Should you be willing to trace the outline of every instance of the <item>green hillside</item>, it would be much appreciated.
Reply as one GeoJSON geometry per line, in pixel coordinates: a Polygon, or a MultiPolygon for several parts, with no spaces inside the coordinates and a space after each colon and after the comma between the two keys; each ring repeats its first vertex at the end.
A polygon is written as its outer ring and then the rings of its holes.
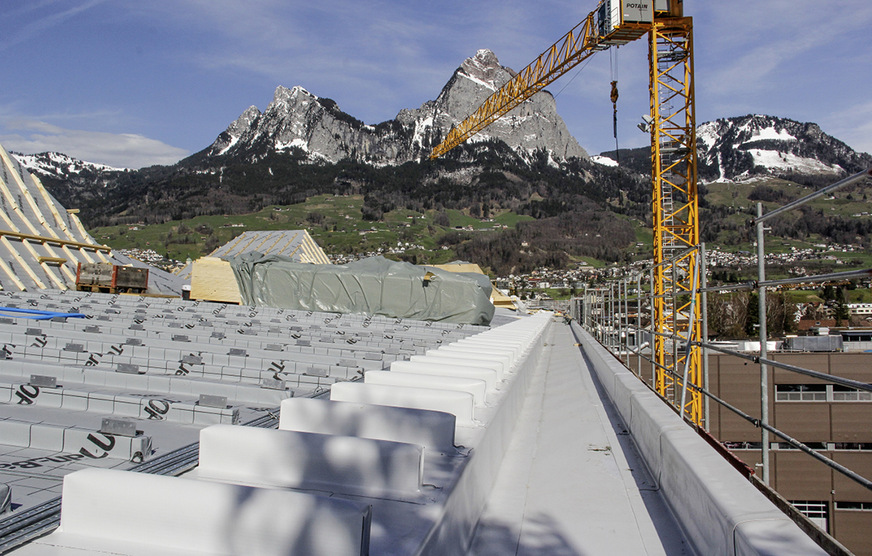
{"type": "MultiPolygon", "coordinates": [[[[312,196],[302,203],[267,207],[255,213],[236,215],[205,215],[153,225],[129,224],[91,229],[93,237],[116,249],[132,248],[151,249],[169,258],[183,260],[205,255],[243,232],[253,230],[306,229],[329,255],[363,255],[381,250],[386,256],[411,262],[436,264],[464,257],[500,273],[540,266],[572,266],[580,259],[599,267],[610,261],[625,261],[651,258],[652,231],[635,218],[590,206],[539,219],[506,210],[493,213],[486,220],[474,214],[476,208],[415,211],[400,207],[383,213],[378,221],[367,220],[364,195],[321,195],[312,196]]],[[[840,247],[826,256],[801,262],[809,273],[872,267],[869,245],[872,222],[866,201],[867,193],[857,187],[815,200],[806,207],[780,216],[768,222],[767,253],[786,253],[835,245],[840,247]],[[853,252],[841,252],[846,243],[856,246],[853,252]]],[[[701,235],[710,250],[717,248],[731,253],[753,253],[754,230],[750,224],[759,200],[767,211],[812,192],[811,188],[782,180],[774,179],[749,183],[713,183],[701,188],[701,235]]],[[[739,272],[725,267],[721,276],[743,280],[756,272],[752,267],[739,272]]],[[[771,277],[787,275],[792,265],[774,265],[771,277]]]]}
{"type": "Polygon", "coordinates": [[[490,233],[516,227],[519,222],[532,221],[532,217],[506,212],[496,215],[488,221],[473,217],[464,211],[450,210],[440,213],[433,210],[421,212],[399,209],[385,213],[381,221],[375,222],[364,220],[362,212],[364,200],[362,195],[335,196],[331,195],[318,195],[298,204],[268,207],[255,213],[240,215],[204,215],[185,220],[150,225],[136,224],[102,227],[91,230],[91,234],[99,241],[117,249],[151,249],[168,258],[182,260],[204,256],[245,231],[307,229],[319,245],[329,254],[363,254],[397,247],[398,243],[416,245],[392,257],[436,264],[452,260],[456,255],[452,249],[442,249],[440,241],[448,233],[462,227],[480,233],[490,233]]]}

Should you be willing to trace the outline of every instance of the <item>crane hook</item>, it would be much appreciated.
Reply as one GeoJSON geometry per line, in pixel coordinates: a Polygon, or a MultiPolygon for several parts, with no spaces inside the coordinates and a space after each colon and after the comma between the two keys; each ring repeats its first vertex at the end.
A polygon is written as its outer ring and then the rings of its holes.
{"type": "Polygon", "coordinates": [[[617,140],[617,102],[619,95],[617,85],[617,81],[613,80],[611,83],[611,89],[610,98],[613,104],[613,134],[615,139],[617,140]]]}
{"type": "Polygon", "coordinates": [[[613,135],[615,139],[615,155],[618,162],[620,164],[619,154],[617,128],[617,101],[619,97],[619,94],[617,86],[617,80],[613,80],[611,83],[611,89],[610,98],[613,104],[613,135]]]}

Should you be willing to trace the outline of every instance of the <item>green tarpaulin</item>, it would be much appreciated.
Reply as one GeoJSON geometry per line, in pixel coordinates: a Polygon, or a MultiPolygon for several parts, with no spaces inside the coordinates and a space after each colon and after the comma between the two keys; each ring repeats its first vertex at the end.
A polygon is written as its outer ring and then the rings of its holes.
{"type": "Polygon", "coordinates": [[[491,285],[485,276],[476,277],[374,257],[342,265],[314,264],[297,263],[286,257],[256,253],[248,253],[240,256],[227,258],[232,267],[238,283],[243,303],[253,305],[328,312],[374,314],[392,317],[469,324],[488,325],[493,317],[494,307],[490,301],[491,285]]]}

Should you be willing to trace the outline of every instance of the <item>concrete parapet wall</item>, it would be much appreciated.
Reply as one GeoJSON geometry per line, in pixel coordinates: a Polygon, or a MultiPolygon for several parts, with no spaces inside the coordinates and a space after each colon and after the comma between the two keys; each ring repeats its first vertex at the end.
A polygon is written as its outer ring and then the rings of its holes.
{"type": "Polygon", "coordinates": [[[474,422],[474,399],[472,394],[459,391],[374,384],[369,384],[357,382],[336,383],[331,389],[330,396],[331,401],[337,401],[412,408],[446,412],[455,415],[457,425],[471,426],[474,422]]]}
{"type": "Polygon", "coordinates": [[[573,322],[573,329],[595,374],[619,413],[669,506],[695,548],[701,554],[759,555],[768,554],[826,554],[796,524],[769,501],[652,391],[581,327],[573,322]]]}
{"type": "Polygon", "coordinates": [[[383,406],[308,398],[290,398],[281,403],[279,429],[375,439],[418,444],[429,450],[450,453],[454,453],[455,417],[449,413],[399,407],[383,406]]]}
{"type": "Polygon", "coordinates": [[[394,370],[389,371],[370,371],[365,374],[364,384],[377,384],[442,389],[464,392],[472,394],[475,407],[485,406],[487,383],[481,379],[422,373],[407,373],[394,370]]]}
{"type": "Polygon", "coordinates": [[[355,437],[228,425],[213,425],[200,431],[199,466],[195,472],[197,478],[260,486],[323,490],[330,492],[379,498],[418,499],[422,487],[423,465],[423,449],[421,445],[355,437]]]}
{"type": "Polygon", "coordinates": [[[246,554],[271,555],[300,554],[330,556],[338,554],[368,554],[371,508],[368,504],[295,492],[102,469],[87,469],[72,473],[64,478],[62,521],[58,530],[19,549],[16,554],[27,556],[67,554],[183,555],[192,554],[246,554]]]}
{"type": "Polygon", "coordinates": [[[433,362],[427,363],[426,362],[396,361],[391,364],[390,371],[395,372],[430,374],[471,378],[476,378],[485,382],[488,395],[496,391],[497,385],[497,372],[493,370],[477,367],[463,366],[444,363],[433,362]]]}
{"type": "Polygon", "coordinates": [[[473,355],[474,356],[467,357],[461,354],[445,352],[441,352],[437,350],[430,350],[424,355],[414,355],[410,357],[410,361],[414,362],[437,363],[450,365],[469,366],[490,369],[497,373],[497,380],[503,380],[506,374],[504,366],[501,361],[494,361],[487,358],[473,355]]]}

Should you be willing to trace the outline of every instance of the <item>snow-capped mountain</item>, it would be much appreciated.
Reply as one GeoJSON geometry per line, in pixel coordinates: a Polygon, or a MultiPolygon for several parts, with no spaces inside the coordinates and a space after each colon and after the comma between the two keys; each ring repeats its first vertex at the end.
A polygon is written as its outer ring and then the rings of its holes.
{"type": "MultiPolygon", "coordinates": [[[[808,185],[823,183],[843,175],[860,171],[872,165],[872,156],[854,150],[841,141],[823,132],[817,124],[798,122],[790,119],[767,115],[748,115],[720,119],[700,124],[697,128],[698,168],[700,180],[707,183],[721,181],[740,181],[771,177],[802,181],[808,185]]],[[[606,151],[600,156],[592,157],[592,161],[614,165],[619,157],[621,167],[643,174],[650,174],[650,147],[623,149],[618,158],[614,151],[606,151]]]]}
{"type": "Polygon", "coordinates": [[[61,153],[53,152],[46,152],[35,154],[24,154],[13,152],[11,154],[26,168],[32,173],[53,177],[62,176],[71,176],[86,174],[94,174],[105,172],[125,171],[125,168],[116,168],[105,165],[83,161],[61,153]]]}
{"type": "MultiPolygon", "coordinates": [[[[456,124],[463,120],[486,98],[515,75],[514,71],[501,65],[491,50],[479,50],[474,56],[465,60],[444,87],[436,100],[428,101],[418,109],[402,109],[395,119],[375,125],[367,125],[341,110],[334,101],[316,96],[299,86],[290,89],[281,86],[276,89],[273,100],[262,114],[256,106],[249,107],[204,151],[195,156],[201,160],[222,156],[256,160],[271,152],[302,151],[310,161],[336,162],[347,158],[376,165],[392,165],[425,158],[432,147],[456,124]]],[[[547,92],[540,92],[477,136],[473,141],[501,140],[526,159],[538,151],[546,151],[552,160],[559,161],[574,157],[586,158],[587,154],[572,136],[557,111],[553,97],[547,92]]]]}
{"type": "Polygon", "coordinates": [[[748,115],[740,117],[727,118],[701,124],[697,129],[697,137],[700,150],[700,177],[707,181],[741,180],[765,176],[773,176],[789,178],[797,176],[838,176],[859,171],[872,165],[872,158],[869,154],[856,152],[844,143],[825,133],[815,123],[803,123],[788,119],[764,115],[748,115]]]}

